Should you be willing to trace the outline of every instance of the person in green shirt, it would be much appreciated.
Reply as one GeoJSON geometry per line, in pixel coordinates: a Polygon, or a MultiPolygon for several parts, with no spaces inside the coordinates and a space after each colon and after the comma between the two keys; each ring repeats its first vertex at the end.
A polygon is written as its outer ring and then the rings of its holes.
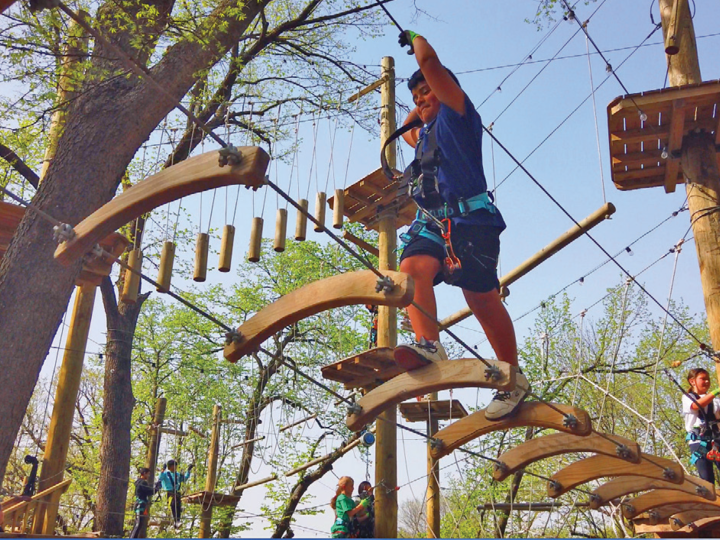
{"type": "Polygon", "coordinates": [[[336,495],[331,500],[330,505],[335,510],[336,520],[331,528],[332,538],[349,538],[351,533],[351,518],[367,508],[367,504],[369,504],[369,499],[364,500],[358,504],[352,499],[352,495],[354,487],[354,482],[352,478],[346,476],[339,478],[336,495]]]}

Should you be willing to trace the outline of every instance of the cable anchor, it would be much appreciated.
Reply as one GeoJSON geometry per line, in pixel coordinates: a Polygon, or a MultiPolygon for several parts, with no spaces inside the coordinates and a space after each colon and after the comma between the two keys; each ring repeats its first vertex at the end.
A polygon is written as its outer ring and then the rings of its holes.
{"type": "Polygon", "coordinates": [[[709,493],[707,489],[704,486],[696,485],[695,490],[697,494],[698,495],[702,497],[707,497],[709,493]]]}
{"type": "Polygon", "coordinates": [[[500,473],[506,473],[508,469],[507,465],[504,462],[498,461],[494,463],[494,470],[500,473]]]}
{"type": "Polygon", "coordinates": [[[225,342],[227,346],[233,343],[241,343],[244,339],[241,333],[236,330],[225,333],[225,342]]]}
{"type": "Polygon", "coordinates": [[[76,236],[75,232],[73,228],[70,224],[65,223],[61,223],[53,227],[53,238],[56,243],[60,244],[67,241],[71,240],[76,236]]]}
{"type": "Polygon", "coordinates": [[[432,436],[429,440],[430,447],[435,450],[439,450],[440,449],[444,446],[444,442],[440,439],[433,437],[432,436]]]}
{"type": "Polygon", "coordinates": [[[355,415],[359,415],[362,411],[363,410],[361,406],[356,403],[353,403],[347,406],[347,414],[348,416],[355,415]]]}
{"type": "Polygon", "coordinates": [[[496,366],[491,365],[486,368],[484,372],[485,378],[486,380],[499,381],[503,378],[501,370],[496,366]]]}
{"type": "Polygon", "coordinates": [[[218,150],[219,153],[218,164],[221,168],[227,165],[233,166],[238,165],[242,162],[242,154],[239,149],[232,145],[229,145],[218,150]]]}
{"type": "Polygon", "coordinates": [[[616,455],[620,458],[625,460],[629,460],[633,458],[633,454],[627,446],[623,444],[618,444],[616,447],[616,455]]]}
{"type": "Polygon", "coordinates": [[[579,423],[577,418],[573,415],[571,414],[567,414],[569,415],[566,415],[563,421],[563,426],[570,429],[574,430],[578,428],[579,423]]]}
{"type": "Polygon", "coordinates": [[[676,476],[675,471],[668,467],[663,469],[663,478],[667,480],[671,480],[675,479],[676,476]]]}
{"type": "Polygon", "coordinates": [[[377,279],[375,290],[376,293],[383,292],[386,294],[390,294],[393,290],[395,286],[390,276],[384,276],[377,279]]]}

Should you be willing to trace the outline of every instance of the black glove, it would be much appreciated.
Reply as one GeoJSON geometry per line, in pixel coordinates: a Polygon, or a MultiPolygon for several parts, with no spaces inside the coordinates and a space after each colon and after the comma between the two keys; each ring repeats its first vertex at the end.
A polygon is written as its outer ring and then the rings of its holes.
{"type": "Polygon", "coordinates": [[[156,493],[159,492],[162,486],[161,483],[162,482],[158,480],[155,484],[154,488],[154,492],[156,493]]]}
{"type": "Polygon", "coordinates": [[[408,52],[409,56],[410,55],[414,54],[413,40],[420,35],[410,30],[405,30],[399,34],[398,44],[399,43],[401,47],[409,46],[411,48],[408,52]]]}
{"type": "Polygon", "coordinates": [[[188,467],[188,473],[191,472],[194,467],[194,464],[190,464],[188,467]]]}

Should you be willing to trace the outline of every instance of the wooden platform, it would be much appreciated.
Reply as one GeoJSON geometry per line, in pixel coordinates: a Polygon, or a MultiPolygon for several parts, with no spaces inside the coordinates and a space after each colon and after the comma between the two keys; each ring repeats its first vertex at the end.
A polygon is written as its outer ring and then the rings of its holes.
{"type": "MultiPolygon", "coordinates": [[[[407,195],[399,193],[397,183],[389,180],[380,168],[369,174],[359,181],[344,190],[344,214],[350,222],[360,222],[368,229],[377,230],[378,217],[385,211],[392,210],[397,211],[397,228],[410,224],[414,219],[417,207],[407,195]]],[[[329,197],[328,203],[332,209],[334,205],[334,197],[329,197]]]]}
{"type": "Polygon", "coordinates": [[[396,364],[393,357],[393,349],[388,347],[377,347],[346,358],[338,362],[323,367],[321,371],[324,378],[330,380],[342,383],[346,389],[367,388],[372,388],[406,371],[396,364]]]}
{"type": "Polygon", "coordinates": [[[206,507],[210,504],[213,506],[236,506],[242,496],[219,493],[213,493],[206,491],[199,491],[183,497],[182,500],[188,504],[201,504],[206,507]]]}
{"type": "Polygon", "coordinates": [[[433,419],[442,421],[454,419],[458,419],[468,416],[467,412],[459,400],[446,400],[432,401],[425,400],[421,401],[412,401],[401,403],[399,406],[400,413],[407,422],[427,422],[431,413],[433,419]]]}
{"type": "Polygon", "coordinates": [[[720,102],[720,80],[645,92],[618,97],[609,104],[607,108],[613,183],[621,190],[629,190],[650,187],[664,186],[666,192],[674,192],[676,184],[684,183],[680,162],[680,152],[684,135],[697,128],[715,132],[715,144],[720,144],[720,112],[716,109],[720,102]],[[641,120],[638,108],[648,116],[646,122],[641,120]],[[662,158],[663,148],[668,152],[668,158],[662,158]]]}

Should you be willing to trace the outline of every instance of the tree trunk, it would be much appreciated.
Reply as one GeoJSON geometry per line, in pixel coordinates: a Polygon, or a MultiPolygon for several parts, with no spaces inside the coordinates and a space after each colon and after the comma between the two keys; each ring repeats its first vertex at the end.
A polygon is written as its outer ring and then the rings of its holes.
{"type": "MultiPolygon", "coordinates": [[[[114,77],[102,81],[92,80],[69,112],[65,129],[58,145],[57,153],[33,200],[34,204],[61,221],[75,225],[112,198],[127,167],[137,150],[160,122],[175,107],[175,102],[162,96],[150,82],[132,77],[114,77]]],[[[53,259],[54,245],[51,226],[32,211],[27,211],[0,265],[0,333],[3,337],[3,353],[0,357],[0,386],[6,389],[0,404],[0,484],[3,479],[12,448],[43,363],[68,303],[82,261],[63,268],[53,259]]],[[[214,12],[208,16],[207,23],[223,30],[216,33],[211,46],[204,40],[182,41],[172,46],[152,71],[154,78],[161,81],[164,89],[179,101],[193,85],[199,72],[215,63],[236,43],[269,0],[245,0],[240,17],[234,0],[222,0],[214,12]]],[[[97,45],[94,65],[101,66],[116,56],[97,45]]],[[[119,28],[117,34],[106,33],[123,44],[123,31],[119,28]]]]}
{"type": "Polygon", "coordinates": [[[140,310],[149,293],[140,295],[135,304],[117,303],[111,279],[107,276],[100,285],[107,318],[107,340],[105,365],[103,411],[102,417],[103,427],[100,451],[101,473],[97,493],[95,530],[100,532],[104,536],[123,536],[124,517],[129,479],[129,469],[131,457],[131,427],[132,413],[135,401],[132,390],[131,369],[132,342],[140,310]]]}
{"type": "MultiPolygon", "coordinates": [[[[505,501],[507,503],[511,503],[514,501],[519,489],[524,473],[522,470],[515,473],[513,476],[510,489],[505,501]]],[[[510,512],[501,512],[499,515],[495,533],[497,538],[504,538],[507,526],[510,516],[510,512]]],[[[526,428],[525,441],[526,442],[532,439],[534,434],[534,429],[531,427],[526,428]]]]}

